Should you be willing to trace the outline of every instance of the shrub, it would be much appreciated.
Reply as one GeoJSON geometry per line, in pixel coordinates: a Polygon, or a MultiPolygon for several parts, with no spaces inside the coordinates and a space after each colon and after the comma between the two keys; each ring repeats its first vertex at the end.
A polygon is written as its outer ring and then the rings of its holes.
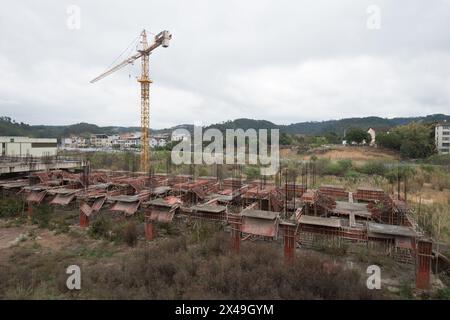
{"type": "Polygon", "coordinates": [[[16,199],[12,197],[8,197],[6,198],[0,199],[0,218],[7,218],[20,216],[23,211],[23,207],[24,207],[23,201],[16,199]]]}
{"type": "Polygon", "coordinates": [[[0,273],[0,298],[24,298],[93,299],[287,299],[365,299],[376,298],[382,293],[368,290],[358,272],[346,269],[325,259],[303,253],[299,254],[289,266],[284,263],[279,246],[272,243],[243,243],[240,256],[229,252],[229,235],[219,231],[209,239],[204,257],[199,243],[187,246],[186,235],[171,239],[165,239],[154,245],[129,251],[123,258],[112,263],[103,263],[110,257],[100,255],[104,248],[86,249],[79,253],[71,252],[44,254],[36,254],[33,249],[20,248],[11,257],[13,263],[5,266],[0,273]],[[83,265],[83,290],[69,291],[65,285],[67,278],[65,272],[67,265],[79,263],[79,259],[86,256],[94,258],[83,265]]]}
{"type": "Polygon", "coordinates": [[[51,207],[48,205],[40,205],[39,207],[35,208],[35,209],[32,216],[32,222],[33,224],[37,224],[40,228],[49,228],[51,216],[53,211],[53,207],[51,207]]]}
{"type": "Polygon", "coordinates": [[[404,283],[402,283],[400,287],[400,289],[399,293],[400,297],[401,297],[405,299],[413,299],[414,297],[413,290],[410,284],[404,283]]]}
{"type": "Polygon", "coordinates": [[[325,169],[328,165],[330,162],[330,160],[325,158],[320,158],[314,161],[316,172],[316,173],[320,175],[325,174],[325,169]]]}
{"type": "Polygon", "coordinates": [[[345,175],[346,178],[352,179],[356,179],[360,177],[361,176],[360,173],[354,170],[349,170],[345,175]]]}
{"type": "Polygon", "coordinates": [[[352,164],[351,160],[339,160],[336,162],[329,162],[325,167],[323,171],[324,174],[340,176],[344,176],[352,166],[352,164]]]}
{"type": "Polygon", "coordinates": [[[93,237],[98,239],[99,238],[109,238],[109,237],[111,233],[111,224],[110,220],[103,216],[100,216],[93,222],[89,230],[89,234],[93,237]]]}
{"type": "Polygon", "coordinates": [[[123,238],[126,244],[130,246],[135,246],[137,242],[137,230],[136,225],[134,222],[130,222],[126,224],[126,225],[123,232],[123,238]]]}
{"type": "Polygon", "coordinates": [[[247,166],[245,169],[245,174],[248,180],[252,180],[260,177],[260,171],[259,167],[255,166],[247,166]]]}
{"type": "Polygon", "coordinates": [[[427,163],[438,165],[445,165],[449,166],[450,164],[450,154],[442,154],[440,155],[438,154],[428,157],[426,160],[427,163]]]}
{"type": "Polygon", "coordinates": [[[450,288],[446,287],[447,288],[440,289],[437,291],[435,299],[445,300],[450,300],[450,288]]]}
{"type": "Polygon", "coordinates": [[[359,169],[360,172],[371,175],[384,175],[387,171],[387,170],[384,163],[379,161],[368,161],[361,167],[359,169]]]}

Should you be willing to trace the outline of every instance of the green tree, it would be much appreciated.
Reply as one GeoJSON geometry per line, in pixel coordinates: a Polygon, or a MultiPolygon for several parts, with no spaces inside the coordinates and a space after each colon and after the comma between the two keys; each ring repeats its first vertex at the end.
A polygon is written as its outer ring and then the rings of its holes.
{"type": "Polygon", "coordinates": [[[377,143],[381,146],[399,151],[403,158],[427,158],[435,152],[434,141],[434,134],[432,129],[432,125],[416,123],[409,123],[411,124],[396,127],[389,133],[377,135],[377,143]]]}
{"type": "Polygon", "coordinates": [[[391,132],[387,133],[378,133],[376,137],[376,141],[378,145],[387,148],[396,150],[400,150],[401,144],[401,138],[399,134],[395,132],[391,132]]]}
{"type": "Polygon", "coordinates": [[[255,166],[247,166],[244,172],[248,180],[252,180],[255,179],[260,178],[260,171],[259,167],[255,166]]]}
{"type": "Polygon", "coordinates": [[[293,140],[291,136],[290,135],[285,133],[281,133],[279,143],[281,145],[291,145],[293,144],[293,140]]]}
{"type": "Polygon", "coordinates": [[[358,128],[352,128],[348,130],[345,137],[345,140],[347,140],[347,142],[352,143],[350,142],[362,143],[363,141],[370,142],[371,139],[369,133],[362,129],[358,128]]]}
{"type": "Polygon", "coordinates": [[[330,132],[325,133],[324,137],[329,141],[329,143],[335,144],[339,144],[341,141],[341,137],[340,137],[334,132],[330,131],[330,132]]]}

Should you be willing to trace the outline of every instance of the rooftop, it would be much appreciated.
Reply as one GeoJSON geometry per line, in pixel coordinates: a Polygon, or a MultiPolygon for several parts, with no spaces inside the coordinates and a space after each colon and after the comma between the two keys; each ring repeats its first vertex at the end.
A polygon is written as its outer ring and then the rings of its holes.
{"type": "Polygon", "coordinates": [[[364,217],[369,217],[372,215],[371,214],[367,207],[367,204],[363,203],[353,203],[341,201],[336,201],[336,207],[333,211],[338,214],[352,214],[364,217]]]}
{"type": "Polygon", "coordinates": [[[334,218],[330,218],[318,217],[314,216],[302,215],[299,220],[299,223],[302,224],[315,225],[331,227],[338,228],[342,226],[341,221],[340,219],[334,218]]]}
{"type": "Polygon", "coordinates": [[[245,210],[243,211],[242,211],[241,215],[245,217],[259,218],[260,219],[272,220],[276,219],[279,215],[279,214],[280,213],[271,211],[255,210],[245,210]]]}
{"type": "Polygon", "coordinates": [[[394,225],[382,224],[370,222],[367,226],[368,227],[368,231],[372,233],[385,234],[389,235],[400,236],[413,237],[417,235],[415,231],[411,228],[410,227],[394,225]]]}
{"type": "Polygon", "coordinates": [[[192,206],[191,209],[194,210],[202,212],[217,213],[223,212],[226,210],[226,206],[216,205],[194,205],[196,206],[192,206]]]}

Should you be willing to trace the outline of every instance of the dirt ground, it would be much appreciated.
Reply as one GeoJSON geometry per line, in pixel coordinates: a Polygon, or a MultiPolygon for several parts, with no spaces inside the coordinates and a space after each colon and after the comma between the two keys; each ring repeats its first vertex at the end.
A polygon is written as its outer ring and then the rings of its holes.
{"type": "MultiPolygon", "coordinates": [[[[321,151],[320,149],[312,153],[318,157],[328,158],[331,160],[335,160],[348,159],[356,161],[379,160],[397,160],[399,156],[395,153],[387,150],[377,148],[367,147],[362,147],[341,146],[337,147],[334,147],[330,150],[321,151]]],[[[312,155],[308,155],[303,158],[306,160],[310,159],[312,155]]]]}
{"type": "Polygon", "coordinates": [[[438,203],[444,204],[448,204],[450,197],[450,190],[446,189],[442,190],[443,191],[436,190],[432,188],[423,187],[419,192],[415,192],[407,196],[410,198],[408,200],[415,203],[429,204],[438,203]]]}
{"type": "Polygon", "coordinates": [[[324,147],[316,149],[306,154],[297,154],[296,150],[287,148],[280,149],[280,156],[285,159],[309,160],[313,155],[320,158],[326,158],[333,160],[349,159],[357,162],[371,160],[384,160],[391,161],[399,159],[399,155],[392,151],[380,148],[366,147],[338,146],[333,146],[329,148],[324,147]]]}

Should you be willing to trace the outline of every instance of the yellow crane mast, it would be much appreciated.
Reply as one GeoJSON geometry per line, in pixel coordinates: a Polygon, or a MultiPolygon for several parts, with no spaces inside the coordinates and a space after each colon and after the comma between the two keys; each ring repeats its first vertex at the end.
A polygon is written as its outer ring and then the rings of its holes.
{"type": "Polygon", "coordinates": [[[169,31],[163,31],[156,35],[153,44],[149,46],[148,44],[146,31],[144,29],[141,34],[141,44],[142,48],[135,54],[126,59],[120,63],[111,68],[89,82],[93,83],[103,78],[140,58],[141,58],[141,75],[138,81],[141,85],[141,152],[140,167],[141,171],[147,172],[149,171],[150,157],[149,128],[149,120],[150,116],[149,114],[150,104],[149,97],[150,83],[152,83],[149,76],[149,56],[153,50],[160,46],[164,47],[168,47],[169,41],[172,37],[169,31]]]}

